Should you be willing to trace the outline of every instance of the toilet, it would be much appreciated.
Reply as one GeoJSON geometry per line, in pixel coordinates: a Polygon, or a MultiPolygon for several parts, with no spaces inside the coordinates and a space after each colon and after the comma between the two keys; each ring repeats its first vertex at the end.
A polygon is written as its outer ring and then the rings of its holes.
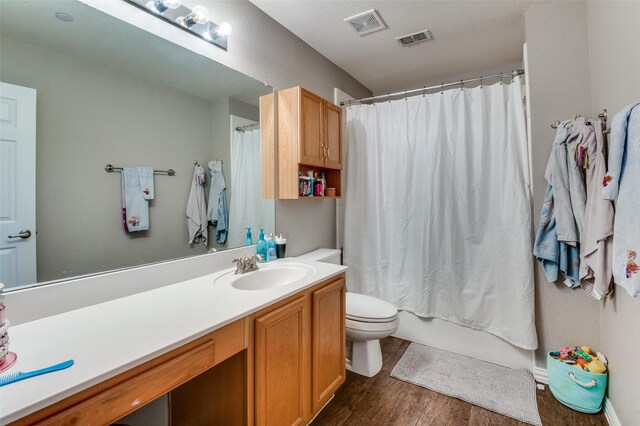
{"type": "MultiPolygon", "coordinates": [[[[374,297],[355,293],[346,292],[346,326],[347,350],[346,369],[368,377],[374,377],[382,369],[382,355],[379,340],[389,336],[397,331],[399,324],[398,310],[390,303],[374,297]]],[[[340,250],[322,248],[297,257],[298,258],[330,263],[340,264],[340,250]]]]}

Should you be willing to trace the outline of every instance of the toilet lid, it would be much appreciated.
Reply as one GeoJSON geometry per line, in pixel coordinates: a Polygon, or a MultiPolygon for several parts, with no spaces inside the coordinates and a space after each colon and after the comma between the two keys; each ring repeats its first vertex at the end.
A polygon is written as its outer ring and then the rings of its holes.
{"type": "Polygon", "coordinates": [[[391,303],[371,296],[348,292],[346,294],[346,314],[347,318],[364,321],[370,321],[392,319],[398,314],[397,310],[391,303]]]}

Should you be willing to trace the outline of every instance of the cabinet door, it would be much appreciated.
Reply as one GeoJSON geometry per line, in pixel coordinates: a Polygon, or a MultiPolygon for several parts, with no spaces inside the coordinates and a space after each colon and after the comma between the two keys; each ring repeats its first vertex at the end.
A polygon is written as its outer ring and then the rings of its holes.
{"type": "Polygon", "coordinates": [[[257,318],[255,324],[255,402],[256,424],[279,426],[305,424],[310,412],[310,363],[309,343],[310,327],[309,298],[304,296],[257,318]]]}
{"type": "Polygon", "coordinates": [[[325,100],[324,105],[324,144],[326,148],[326,152],[322,154],[326,155],[326,160],[325,167],[337,169],[341,169],[341,163],[342,155],[341,151],[342,139],[342,126],[341,122],[342,110],[341,108],[325,100]]]}
{"type": "Polygon", "coordinates": [[[323,166],[323,128],[324,124],[323,119],[324,100],[318,96],[301,88],[300,91],[300,111],[299,118],[300,122],[299,133],[299,163],[307,165],[323,166]]]}
{"type": "Polygon", "coordinates": [[[312,297],[313,305],[312,386],[312,398],[313,412],[317,412],[326,403],[345,380],[345,280],[342,278],[314,292],[312,297]]]}

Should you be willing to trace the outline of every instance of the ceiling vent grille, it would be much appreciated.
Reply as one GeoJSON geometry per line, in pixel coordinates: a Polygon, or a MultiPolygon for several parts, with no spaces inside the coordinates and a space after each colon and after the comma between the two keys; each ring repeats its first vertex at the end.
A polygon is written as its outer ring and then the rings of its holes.
{"type": "Polygon", "coordinates": [[[394,39],[399,43],[401,47],[409,46],[421,42],[428,41],[433,39],[432,33],[428,30],[424,30],[419,32],[398,37],[394,39]]]}
{"type": "Polygon", "coordinates": [[[387,28],[378,14],[374,9],[363,13],[344,19],[356,33],[361,36],[385,29],[387,28]]]}

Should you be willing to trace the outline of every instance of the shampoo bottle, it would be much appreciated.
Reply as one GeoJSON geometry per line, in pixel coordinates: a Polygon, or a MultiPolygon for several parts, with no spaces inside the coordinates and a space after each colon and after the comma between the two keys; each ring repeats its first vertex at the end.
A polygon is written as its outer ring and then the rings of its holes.
{"type": "Polygon", "coordinates": [[[272,233],[267,241],[268,246],[267,255],[267,259],[268,261],[275,260],[277,259],[276,250],[276,243],[274,235],[272,233]]]}
{"type": "Polygon", "coordinates": [[[267,257],[267,242],[265,239],[264,233],[264,229],[262,228],[261,227],[260,232],[259,239],[256,246],[256,253],[262,256],[262,261],[265,262],[268,260],[267,257]]]}

